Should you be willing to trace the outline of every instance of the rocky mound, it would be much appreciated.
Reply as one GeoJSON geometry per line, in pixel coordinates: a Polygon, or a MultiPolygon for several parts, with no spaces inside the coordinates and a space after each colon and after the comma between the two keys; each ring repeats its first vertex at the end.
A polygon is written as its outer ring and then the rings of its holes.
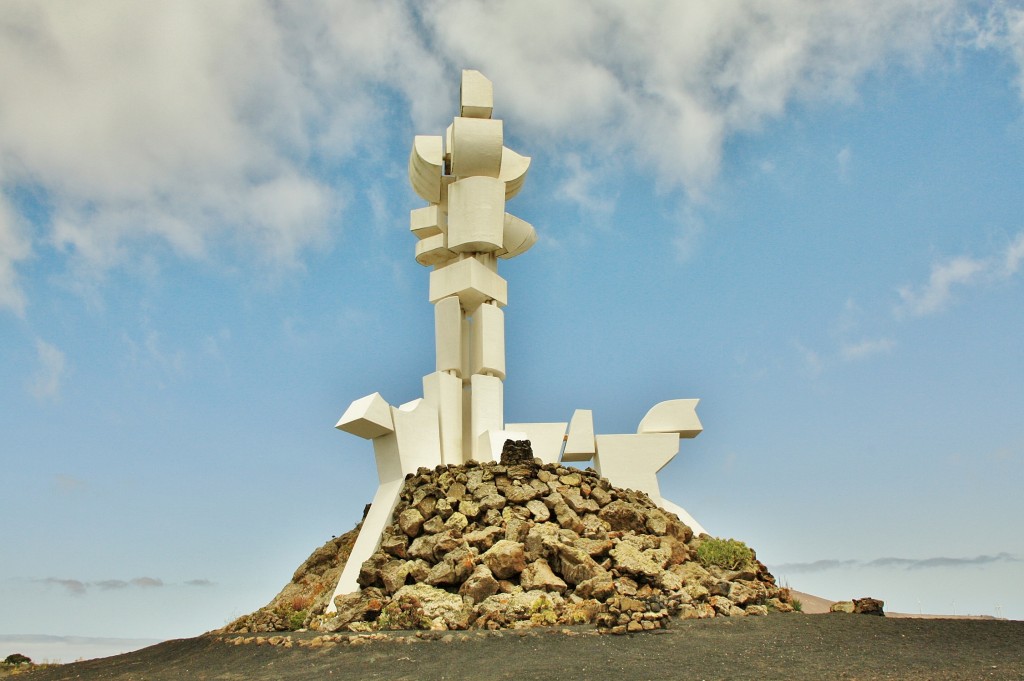
{"type": "Polygon", "coordinates": [[[769,609],[790,611],[788,590],[779,588],[767,570],[743,544],[694,535],[678,517],[657,507],[645,493],[616,488],[592,471],[541,463],[507,448],[501,463],[477,463],[420,470],[407,478],[392,523],[384,532],[379,550],[362,565],[359,577],[360,591],[336,597],[337,613],[307,618],[309,628],[327,632],[346,630],[506,628],[589,623],[618,632],[661,628],[670,616],[695,617],[766,615],[769,609]]]}
{"type": "Polygon", "coordinates": [[[308,626],[313,616],[324,612],[360,530],[359,524],[354,529],[338,537],[334,537],[319,548],[298,568],[291,579],[269,604],[253,613],[241,617],[222,628],[216,633],[248,633],[296,630],[308,626]]]}

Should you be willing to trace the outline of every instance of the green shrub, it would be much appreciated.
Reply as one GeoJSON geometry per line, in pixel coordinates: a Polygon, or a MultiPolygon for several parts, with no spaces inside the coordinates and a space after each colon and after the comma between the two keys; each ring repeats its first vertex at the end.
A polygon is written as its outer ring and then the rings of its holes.
{"type": "Polygon", "coordinates": [[[300,611],[295,611],[288,617],[288,626],[290,630],[297,630],[302,628],[308,613],[306,610],[298,610],[300,611]]]}
{"type": "Polygon", "coordinates": [[[556,624],[558,619],[554,609],[553,604],[546,596],[542,595],[533,602],[530,607],[531,617],[531,622],[536,625],[545,626],[550,626],[556,624]]]}
{"type": "Polygon", "coordinates": [[[754,557],[752,550],[739,540],[709,537],[702,540],[696,552],[699,562],[706,567],[715,566],[730,570],[737,570],[753,567],[754,557]]]}

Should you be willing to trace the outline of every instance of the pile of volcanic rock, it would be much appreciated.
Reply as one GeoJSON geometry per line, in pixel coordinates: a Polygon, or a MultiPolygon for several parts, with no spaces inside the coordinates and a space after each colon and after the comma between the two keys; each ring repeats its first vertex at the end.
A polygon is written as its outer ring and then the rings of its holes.
{"type": "Polygon", "coordinates": [[[700,618],[719,616],[767,615],[768,609],[790,611],[788,591],[778,587],[766,568],[751,555],[750,568],[732,571],[700,564],[694,557],[701,540],[678,517],[656,506],[645,493],[616,488],[591,469],[579,470],[530,458],[528,443],[508,443],[500,463],[479,463],[423,469],[407,477],[391,524],[385,529],[378,551],[362,564],[358,579],[360,591],[335,597],[337,612],[311,618],[310,629],[333,632],[342,630],[508,628],[591,623],[615,633],[662,628],[669,617],[700,618]]]}

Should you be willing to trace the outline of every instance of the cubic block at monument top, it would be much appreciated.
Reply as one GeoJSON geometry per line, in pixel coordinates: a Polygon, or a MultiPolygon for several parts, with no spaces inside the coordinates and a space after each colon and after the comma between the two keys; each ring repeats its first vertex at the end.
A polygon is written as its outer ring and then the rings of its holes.
{"type": "Polygon", "coordinates": [[[429,301],[433,303],[452,295],[457,295],[466,311],[473,310],[487,300],[493,300],[501,306],[507,305],[507,282],[495,272],[473,257],[468,257],[460,261],[453,262],[431,272],[429,282],[429,301]]]}
{"type": "Polygon", "coordinates": [[[493,103],[493,86],[490,80],[477,70],[463,70],[461,79],[460,96],[460,116],[470,118],[481,118],[488,119],[492,117],[493,103]]]}

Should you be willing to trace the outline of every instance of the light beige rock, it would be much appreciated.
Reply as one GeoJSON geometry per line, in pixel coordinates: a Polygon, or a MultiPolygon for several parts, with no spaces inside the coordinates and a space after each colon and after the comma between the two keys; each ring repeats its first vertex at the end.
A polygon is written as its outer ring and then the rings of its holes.
{"type": "Polygon", "coordinates": [[[450,593],[444,590],[425,584],[417,584],[403,586],[394,596],[395,601],[407,597],[414,598],[422,608],[425,616],[429,618],[435,623],[450,629],[461,629],[467,626],[469,614],[460,595],[450,593]]]}
{"type": "Polygon", "coordinates": [[[524,590],[529,591],[535,590],[552,591],[562,593],[568,589],[566,582],[555,574],[546,560],[542,558],[531,563],[525,567],[520,575],[520,584],[524,590]]]}
{"type": "Polygon", "coordinates": [[[508,579],[522,572],[526,566],[526,562],[523,544],[506,540],[501,540],[496,543],[480,557],[482,562],[489,568],[494,576],[499,579],[508,579]]]}
{"type": "Polygon", "coordinates": [[[621,542],[609,552],[614,562],[615,568],[624,573],[653,580],[660,576],[665,564],[651,559],[649,554],[640,550],[633,544],[626,542],[621,542]]]}
{"type": "Polygon", "coordinates": [[[495,594],[499,588],[499,584],[489,569],[484,565],[477,565],[472,573],[460,587],[459,592],[461,595],[468,596],[473,599],[474,603],[478,603],[495,594]]]}

